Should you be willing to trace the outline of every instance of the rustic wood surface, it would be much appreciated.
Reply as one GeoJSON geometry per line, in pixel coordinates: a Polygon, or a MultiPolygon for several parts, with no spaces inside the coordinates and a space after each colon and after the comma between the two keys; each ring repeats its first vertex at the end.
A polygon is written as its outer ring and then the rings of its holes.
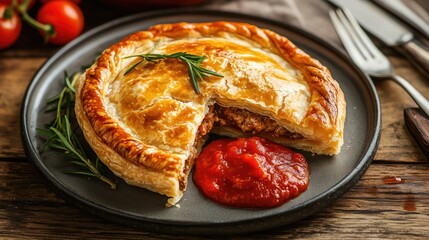
{"type": "MultiPolygon", "coordinates": [[[[350,190],[329,207],[315,215],[293,224],[265,232],[231,237],[233,239],[325,239],[354,238],[423,239],[429,237],[429,163],[427,159],[409,135],[404,125],[403,108],[416,106],[410,97],[399,87],[389,81],[375,83],[382,104],[382,132],[380,144],[373,162],[361,180],[350,190]]],[[[0,239],[186,239],[201,239],[194,237],[161,235],[111,223],[83,211],[59,197],[46,179],[36,169],[26,157],[21,145],[19,120],[21,102],[27,85],[37,70],[58,48],[44,45],[36,31],[24,26],[22,37],[15,46],[5,51],[0,51],[0,239]]],[[[298,1],[305,23],[304,28],[340,46],[339,41],[328,18],[329,4],[318,0],[298,1]]],[[[429,81],[406,60],[390,49],[384,48],[399,75],[404,76],[426,96],[429,97],[429,81]]],[[[105,8],[92,1],[84,1],[82,5],[86,19],[86,30],[112,19],[126,15],[127,13],[105,8]]]]}

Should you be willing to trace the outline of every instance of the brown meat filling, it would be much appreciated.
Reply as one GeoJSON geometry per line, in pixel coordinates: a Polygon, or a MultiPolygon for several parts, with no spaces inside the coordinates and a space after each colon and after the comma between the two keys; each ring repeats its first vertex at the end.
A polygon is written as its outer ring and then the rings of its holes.
{"type": "MultiPolygon", "coordinates": [[[[226,126],[240,129],[241,131],[255,134],[264,134],[276,137],[281,137],[291,139],[301,139],[302,135],[288,131],[286,128],[282,127],[276,122],[268,117],[253,113],[247,110],[231,107],[222,107],[216,104],[209,107],[209,110],[198,129],[193,152],[186,162],[184,172],[187,173],[197,156],[197,146],[200,146],[204,140],[204,136],[206,136],[214,126],[226,126]]],[[[180,182],[180,189],[184,191],[186,178],[183,178],[180,182]]]]}
{"type": "Polygon", "coordinates": [[[211,105],[208,113],[205,117],[203,121],[198,130],[198,135],[204,136],[209,132],[214,125],[219,126],[225,126],[230,127],[237,128],[244,132],[255,134],[262,134],[269,135],[275,137],[279,137],[291,139],[301,139],[302,135],[288,131],[287,129],[281,126],[275,121],[268,117],[253,113],[247,110],[242,109],[233,107],[222,107],[216,104],[212,106],[211,105]]]}
{"type": "Polygon", "coordinates": [[[239,129],[244,132],[250,132],[253,134],[264,134],[269,135],[275,137],[279,137],[291,139],[299,139],[303,137],[299,134],[290,132],[285,128],[281,126],[275,121],[268,117],[253,113],[247,110],[232,107],[226,108],[215,105],[215,116],[216,114],[215,122],[220,126],[225,126],[234,127],[239,129]]]}
{"type": "Polygon", "coordinates": [[[205,137],[210,131],[212,128],[214,124],[215,115],[213,110],[213,106],[210,106],[208,114],[206,115],[198,129],[197,135],[195,140],[194,147],[192,150],[190,157],[187,159],[185,163],[185,167],[183,171],[186,175],[182,176],[179,182],[179,189],[183,191],[185,190],[185,186],[186,186],[185,182],[187,181],[187,174],[190,170],[190,166],[192,166],[194,162],[197,157],[198,151],[197,149],[204,143],[205,137]]]}

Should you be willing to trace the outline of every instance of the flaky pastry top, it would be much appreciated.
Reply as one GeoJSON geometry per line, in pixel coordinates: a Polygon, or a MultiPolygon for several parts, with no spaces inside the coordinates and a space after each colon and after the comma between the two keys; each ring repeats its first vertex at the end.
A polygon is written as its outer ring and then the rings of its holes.
{"type": "MultiPolygon", "coordinates": [[[[272,118],[290,131],[298,133],[308,140],[318,142],[329,141],[342,142],[345,107],[344,96],[338,84],[332,77],[328,69],[299,49],[286,38],[271,31],[243,23],[229,22],[215,22],[211,23],[180,23],[156,25],[145,31],[138,32],[126,38],[104,51],[95,64],[87,70],[85,79],[81,83],[81,99],[83,110],[100,141],[112,149],[125,159],[133,164],[142,165],[151,170],[162,172],[173,177],[180,175],[195,143],[198,128],[208,110],[208,106],[216,102],[221,106],[242,108],[272,118]],[[211,76],[198,82],[201,93],[197,95],[192,86],[186,64],[176,59],[161,60],[156,63],[142,63],[125,76],[125,71],[140,59],[124,57],[148,52],[154,48],[153,53],[171,54],[177,52],[184,52],[207,57],[202,63],[203,67],[219,73],[224,77],[211,76]]],[[[328,149],[306,149],[313,152],[325,154],[335,154],[340,150],[338,146],[328,149]]]]}

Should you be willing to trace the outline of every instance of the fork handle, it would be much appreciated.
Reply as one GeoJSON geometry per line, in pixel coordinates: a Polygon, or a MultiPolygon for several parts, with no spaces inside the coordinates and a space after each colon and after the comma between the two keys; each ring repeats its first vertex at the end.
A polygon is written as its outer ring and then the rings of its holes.
{"type": "Polygon", "coordinates": [[[416,89],[406,80],[398,75],[394,75],[393,74],[392,79],[405,89],[414,100],[421,109],[425,112],[428,117],[429,115],[429,101],[416,89]]]}
{"type": "Polygon", "coordinates": [[[423,46],[423,44],[417,40],[416,39],[412,39],[412,40],[406,42],[398,46],[400,51],[404,53],[408,58],[408,59],[412,61],[418,69],[428,77],[429,77],[429,51],[427,47],[423,46]]]}

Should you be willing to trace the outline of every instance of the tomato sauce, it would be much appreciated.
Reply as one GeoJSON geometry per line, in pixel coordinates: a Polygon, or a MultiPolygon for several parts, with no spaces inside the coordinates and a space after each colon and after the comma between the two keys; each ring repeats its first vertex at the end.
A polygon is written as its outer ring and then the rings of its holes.
{"type": "Polygon", "coordinates": [[[222,139],[213,141],[204,148],[196,161],[193,179],[195,184],[206,197],[220,204],[235,207],[260,208],[267,208],[279,206],[302,193],[307,189],[309,182],[309,170],[308,165],[303,155],[295,152],[279,144],[257,137],[250,138],[228,139],[222,139]]]}

